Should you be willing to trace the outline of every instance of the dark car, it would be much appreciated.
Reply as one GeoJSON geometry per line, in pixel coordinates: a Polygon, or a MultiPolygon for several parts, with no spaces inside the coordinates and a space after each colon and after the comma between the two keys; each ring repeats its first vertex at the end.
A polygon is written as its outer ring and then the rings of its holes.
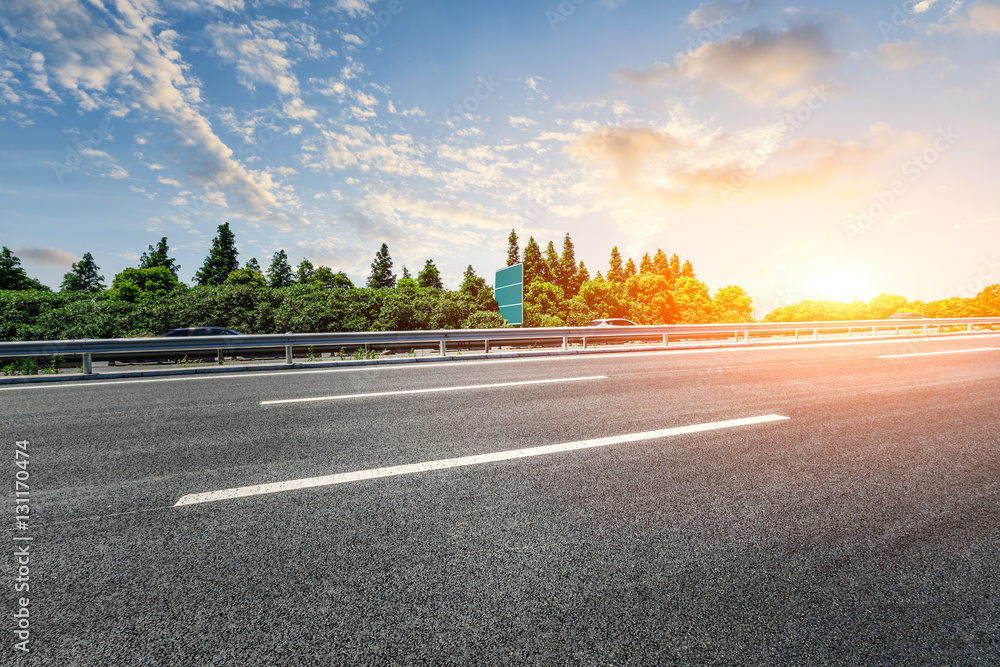
{"type": "Polygon", "coordinates": [[[220,327],[192,327],[190,328],[182,328],[174,329],[164,334],[164,337],[206,336],[227,335],[243,335],[238,332],[231,329],[220,327]]]}
{"type": "Polygon", "coordinates": [[[911,312],[907,313],[897,313],[892,315],[887,319],[924,319],[923,315],[919,313],[914,313],[911,312]]]}
{"type": "Polygon", "coordinates": [[[638,326],[637,324],[629,320],[622,318],[610,318],[606,319],[600,319],[592,321],[590,325],[594,327],[615,326],[638,326]]]}

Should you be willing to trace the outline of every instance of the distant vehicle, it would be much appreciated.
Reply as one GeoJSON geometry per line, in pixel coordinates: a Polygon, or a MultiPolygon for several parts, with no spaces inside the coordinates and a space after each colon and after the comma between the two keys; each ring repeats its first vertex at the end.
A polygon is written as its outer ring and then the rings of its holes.
{"type": "Polygon", "coordinates": [[[594,327],[617,326],[638,326],[637,324],[629,320],[622,318],[610,318],[606,319],[593,320],[590,325],[594,327]]]}
{"type": "Polygon", "coordinates": [[[165,337],[209,336],[222,335],[243,335],[240,333],[231,329],[220,327],[192,327],[190,328],[178,328],[167,332],[164,336],[165,337]]]}
{"type": "Polygon", "coordinates": [[[892,315],[887,319],[924,319],[923,315],[919,313],[914,313],[897,313],[892,315]]]}

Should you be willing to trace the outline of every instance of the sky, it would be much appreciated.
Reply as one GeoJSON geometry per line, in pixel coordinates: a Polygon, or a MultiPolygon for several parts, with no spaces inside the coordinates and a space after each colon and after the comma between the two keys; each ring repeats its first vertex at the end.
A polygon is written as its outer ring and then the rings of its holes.
{"type": "Polygon", "coordinates": [[[91,252],[107,282],[165,235],[187,283],[204,261],[219,224],[230,221],[242,263],[254,256],[265,269],[276,251],[343,271],[362,285],[380,244],[387,243],[397,274],[404,265],[415,275],[429,258],[439,267],[446,287],[456,289],[468,264],[489,281],[505,263],[509,230],[561,248],[566,232],[591,273],[606,272],[612,245],[636,259],[659,248],[689,260],[711,290],[738,284],[753,297],[758,315],[805,298],[869,299],[885,291],[924,300],[971,295],[1000,280],[1000,190],[996,183],[1000,138],[1000,3],[952,0],[787,3],[762,0],[716,0],[706,3],[599,0],[483,3],[397,0],[2,0],[0,15],[0,242],[14,250],[28,274],[55,288],[83,253],[91,252]]]}

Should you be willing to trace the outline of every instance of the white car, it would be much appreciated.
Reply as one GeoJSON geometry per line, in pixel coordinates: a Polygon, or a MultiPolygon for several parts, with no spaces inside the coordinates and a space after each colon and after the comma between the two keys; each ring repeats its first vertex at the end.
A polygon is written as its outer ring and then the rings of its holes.
{"type": "Polygon", "coordinates": [[[590,326],[596,327],[617,326],[638,326],[637,324],[629,320],[622,318],[610,318],[606,319],[599,319],[591,322],[590,326]]]}

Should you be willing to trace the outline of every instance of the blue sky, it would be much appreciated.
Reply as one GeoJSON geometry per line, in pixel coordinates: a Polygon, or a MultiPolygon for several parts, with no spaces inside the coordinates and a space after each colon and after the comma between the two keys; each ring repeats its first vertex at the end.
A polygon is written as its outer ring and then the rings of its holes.
{"type": "Polygon", "coordinates": [[[6,0],[0,7],[0,148],[1,242],[14,250],[30,274],[53,287],[84,252],[92,252],[107,279],[136,261],[146,246],[166,236],[187,282],[200,266],[220,222],[231,221],[242,261],[255,256],[265,268],[277,250],[343,271],[362,284],[379,244],[387,242],[397,271],[433,259],[452,289],[469,263],[488,279],[504,263],[508,230],[558,244],[568,231],[591,273],[605,269],[612,245],[636,258],[660,248],[688,259],[711,289],[737,283],[749,291],[760,314],[802,298],[870,298],[883,291],[924,299],[974,295],[982,285],[999,282],[1000,201],[995,184],[1000,92],[1000,4],[951,0],[790,4],[757,0],[669,3],[628,0],[567,0],[561,3],[451,3],[422,0],[309,2],[266,0],[6,0]]]}

